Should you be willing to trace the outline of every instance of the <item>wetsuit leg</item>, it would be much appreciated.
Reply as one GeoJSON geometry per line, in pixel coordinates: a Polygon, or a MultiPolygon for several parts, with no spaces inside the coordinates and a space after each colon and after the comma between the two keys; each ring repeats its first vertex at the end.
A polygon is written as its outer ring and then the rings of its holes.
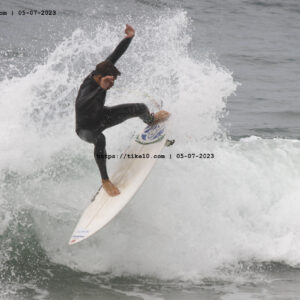
{"type": "Polygon", "coordinates": [[[154,117],[152,113],[151,115],[148,108],[145,104],[141,103],[134,103],[132,104],[123,104],[110,107],[104,107],[103,114],[103,122],[102,124],[105,129],[114,126],[134,117],[139,117],[147,124],[152,124],[154,117]]]}
{"type": "Polygon", "coordinates": [[[107,173],[106,164],[106,149],[105,151],[106,142],[105,137],[101,131],[97,130],[91,131],[93,130],[79,130],[77,133],[79,137],[83,140],[87,142],[92,143],[95,145],[94,152],[94,157],[95,159],[101,175],[102,179],[107,179],[109,178],[107,173]]]}
{"type": "Polygon", "coordinates": [[[106,166],[106,149],[105,151],[106,142],[105,137],[102,132],[105,129],[116,125],[121,123],[128,119],[135,117],[139,117],[147,124],[152,124],[154,117],[150,113],[146,105],[142,103],[135,103],[133,104],[124,104],[111,107],[104,107],[99,128],[96,130],[79,130],[77,133],[81,139],[86,141],[95,145],[94,152],[94,156],[100,172],[102,179],[108,179],[108,176],[106,166]]]}

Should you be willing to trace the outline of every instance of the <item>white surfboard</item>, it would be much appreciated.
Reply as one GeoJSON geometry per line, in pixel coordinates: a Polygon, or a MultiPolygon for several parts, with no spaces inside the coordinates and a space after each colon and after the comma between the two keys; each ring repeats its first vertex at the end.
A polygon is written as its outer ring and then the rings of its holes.
{"type": "Polygon", "coordinates": [[[147,126],[141,134],[137,136],[130,148],[119,157],[120,162],[116,171],[110,179],[120,190],[120,195],[113,197],[109,196],[101,187],[93,200],[85,210],[80,219],[69,241],[69,246],[77,243],[89,237],[102,228],[117,215],[130,200],[144,181],[151,170],[157,158],[153,157],[160,153],[166,142],[166,127],[165,123],[160,123],[153,126],[147,126]]]}

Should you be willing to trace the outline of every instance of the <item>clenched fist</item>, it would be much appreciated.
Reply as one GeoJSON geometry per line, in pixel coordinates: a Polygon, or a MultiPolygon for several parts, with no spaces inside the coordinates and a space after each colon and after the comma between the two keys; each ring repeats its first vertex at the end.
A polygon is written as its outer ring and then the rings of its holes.
{"type": "Polygon", "coordinates": [[[125,32],[126,36],[124,37],[128,38],[132,38],[135,34],[135,31],[132,26],[131,26],[128,24],[126,24],[126,27],[125,32]]]}

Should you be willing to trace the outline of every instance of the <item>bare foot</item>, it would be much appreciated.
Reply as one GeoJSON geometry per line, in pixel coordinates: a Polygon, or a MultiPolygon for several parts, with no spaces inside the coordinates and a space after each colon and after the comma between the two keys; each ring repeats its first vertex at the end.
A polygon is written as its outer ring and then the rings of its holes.
{"type": "Polygon", "coordinates": [[[116,196],[120,194],[120,192],[118,188],[108,179],[106,180],[102,180],[102,185],[105,191],[111,196],[116,196]]]}
{"type": "Polygon", "coordinates": [[[168,119],[170,115],[170,113],[164,110],[161,110],[154,114],[154,122],[153,122],[154,124],[164,121],[168,119]]]}

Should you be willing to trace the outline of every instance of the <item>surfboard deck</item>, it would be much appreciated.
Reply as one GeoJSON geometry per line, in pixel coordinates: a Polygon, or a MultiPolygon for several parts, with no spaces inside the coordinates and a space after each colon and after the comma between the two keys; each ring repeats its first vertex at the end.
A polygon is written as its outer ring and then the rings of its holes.
{"type": "Polygon", "coordinates": [[[153,167],[156,160],[154,156],[159,154],[165,145],[166,141],[166,121],[152,126],[147,126],[136,138],[130,147],[125,152],[120,155],[117,169],[110,179],[120,190],[120,195],[112,197],[107,194],[103,188],[99,189],[93,200],[84,211],[69,241],[69,246],[78,243],[89,237],[102,228],[116,216],[132,198],[142,184],[153,167]]]}

